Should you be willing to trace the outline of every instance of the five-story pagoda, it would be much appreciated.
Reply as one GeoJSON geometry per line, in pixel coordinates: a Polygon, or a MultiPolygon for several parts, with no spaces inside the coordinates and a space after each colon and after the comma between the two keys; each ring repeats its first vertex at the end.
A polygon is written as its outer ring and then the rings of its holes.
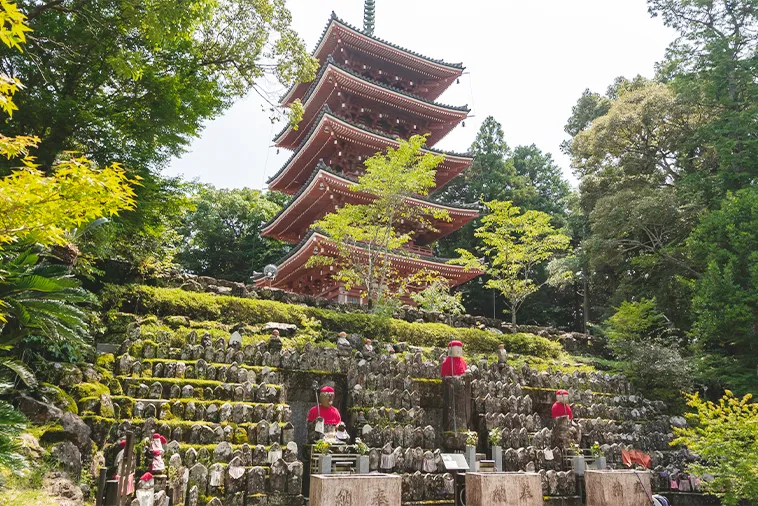
{"type": "MultiPolygon", "coordinates": [[[[304,117],[298,128],[287,127],[273,139],[277,147],[293,150],[293,154],[276,175],[268,181],[269,189],[292,195],[292,200],[263,228],[262,235],[297,244],[279,264],[275,279],[258,279],[257,284],[293,292],[353,303],[361,302],[361,287],[354,287],[349,291],[332,277],[332,267],[306,265],[313,254],[337,256],[337,249],[327,236],[310,230],[313,223],[342,205],[368,202],[374,197],[349,189],[363,172],[365,159],[416,134],[428,134],[428,151],[445,154],[445,161],[437,168],[435,189],[439,189],[471,165],[471,155],[442,152],[431,148],[468,116],[469,108],[439,104],[435,101],[463,72],[463,66],[429,58],[373,37],[373,2],[368,2],[362,31],[342,21],[333,13],[313,55],[322,63],[314,82],[293,86],[281,100],[285,106],[300,98],[304,107],[304,117]]],[[[476,207],[454,207],[419,197],[410,200],[410,204],[448,211],[450,221],[439,220],[430,227],[416,227],[406,255],[392,255],[392,267],[408,277],[423,269],[437,272],[453,285],[463,284],[481,273],[446,264],[444,259],[435,258],[430,245],[479,216],[476,207]]]]}

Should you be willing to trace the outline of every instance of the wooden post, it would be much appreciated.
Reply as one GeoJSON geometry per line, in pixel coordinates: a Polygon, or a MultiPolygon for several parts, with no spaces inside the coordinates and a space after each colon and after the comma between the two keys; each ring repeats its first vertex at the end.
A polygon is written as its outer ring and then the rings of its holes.
{"type": "Polygon", "coordinates": [[[129,477],[134,471],[135,456],[134,455],[134,433],[131,431],[126,432],[124,456],[119,471],[118,496],[118,506],[125,506],[129,493],[129,477]]]}
{"type": "Polygon", "coordinates": [[[107,478],[107,469],[102,466],[99,470],[99,476],[97,489],[95,501],[95,506],[103,506],[104,504],[105,493],[107,478]]]}

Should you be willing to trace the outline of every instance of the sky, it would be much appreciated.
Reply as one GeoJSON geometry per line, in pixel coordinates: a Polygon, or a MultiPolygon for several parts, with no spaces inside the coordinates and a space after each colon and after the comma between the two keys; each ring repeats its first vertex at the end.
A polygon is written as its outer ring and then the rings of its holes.
{"type": "MultiPolygon", "coordinates": [[[[586,88],[603,93],[617,76],[653,76],[655,63],[661,60],[675,33],[647,13],[646,0],[425,0],[377,0],[375,35],[430,57],[464,63],[467,73],[437,101],[453,105],[469,104],[470,117],[435,147],[456,151],[467,151],[486,116],[494,116],[503,126],[506,142],[511,146],[534,144],[553,155],[568,180],[575,184],[568,158],[559,151],[559,144],[568,137],[563,130],[573,106],[586,88]]],[[[272,137],[284,127],[282,123],[272,124],[259,96],[253,93],[234,104],[223,116],[210,121],[181,158],[173,160],[164,173],[215,185],[220,188],[265,188],[266,180],[277,171],[292,153],[272,147],[272,137]]],[[[293,15],[293,25],[311,50],[315,47],[332,11],[348,23],[362,27],[364,0],[288,0],[287,4],[293,15]]],[[[286,89],[265,85],[277,96],[286,89]]]]}

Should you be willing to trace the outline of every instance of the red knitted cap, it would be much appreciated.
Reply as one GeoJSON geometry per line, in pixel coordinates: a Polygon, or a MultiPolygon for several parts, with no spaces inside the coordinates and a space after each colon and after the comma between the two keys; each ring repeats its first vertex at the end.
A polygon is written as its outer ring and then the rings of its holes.
{"type": "Polygon", "coordinates": [[[556,395],[567,395],[570,393],[566,390],[557,390],[556,393],[556,395]]]}
{"type": "Polygon", "coordinates": [[[463,346],[462,342],[458,341],[451,341],[448,345],[448,347],[463,347],[463,346]]]}
{"type": "Polygon", "coordinates": [[[325,393],[333,393],[335,392],[333,388],[329,386],[325,386],[320,389],[320,392],[325,393]]]}

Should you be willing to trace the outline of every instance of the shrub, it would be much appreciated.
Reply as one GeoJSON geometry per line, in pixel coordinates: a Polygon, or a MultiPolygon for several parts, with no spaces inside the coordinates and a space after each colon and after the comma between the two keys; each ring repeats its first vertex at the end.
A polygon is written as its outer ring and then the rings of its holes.
{"type": "Polygon", "coordinates": [[[683,445],[703,458],[701,462],[690,465],[689,470],[694,476],[712,475],[714,479],[702,482],[706,491],[719,497],[724,505],[735,506],[745,499],[754,505],[758,499],[758,481],[755,476],[758,465],[758,404],[753,403],[751,394],[740,399],[727,390],[723,398],[716,403],[703,400],[696,394],[687,396],[687,404],[696,411],[687,415],[689,425],[685,428],[674,428],[676,438],[671,445],[683,445]]]}
{"type": "Polygon", "coordinates": [[[319,320],[323,329],[332,332],[358,333],[368,338],[392,341],[404,341],[415,346],[445,346],[451,338],[460,340],[464,343],[467,353],[493,353],[501,343],[511,352],[547,358],[557,358],[563,350],[559,344],[544,338],[530,334],[498,334],[490,331],[468,328],[456,328],[440,323],[414,323],[363,313],[343,313],[337,311],[265,300],[249,299],[203,293],[188,292],[180,289],[170,289],[133,285],[127,290],[117,290],[122,302],[113,299],[113,290],[109,291],[104,300],[113,306],[132,305],[141,312],[165,316],[184,316],[193,319],[217,320],[229,324],[236,323],[259,324],[274,321],[302,326],[303,322],[313,318],[319,320]]]}

